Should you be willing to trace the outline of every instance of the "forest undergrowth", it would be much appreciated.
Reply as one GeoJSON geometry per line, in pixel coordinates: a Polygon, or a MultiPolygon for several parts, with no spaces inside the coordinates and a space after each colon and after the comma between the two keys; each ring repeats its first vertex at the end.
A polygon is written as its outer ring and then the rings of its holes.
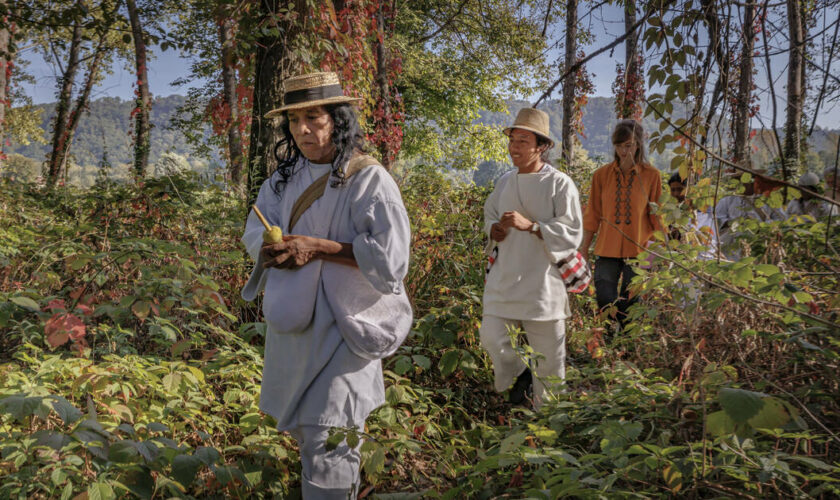
{"type": "MultiPolygon", "coordinates": [[[[511,405],[492,391],[492,368],[478,341],[483,279],[482,208],[487,189],[454,184],[432,169],[418,168],[399,180],[414,229],[411,266],[405,283],[415,308],[415,328],[407,343],[385,362],[387,404],[371,414],[363,436],[337,428],[330,442],[364,440],[362,498],[615,498],[684,495],[695,498],[834,497],[840,495],[840,329],[838,286],[840,232],[812,219],[742,224],[742,258],[735,262],[698,259],[699,244],[660,240],[634,286],[645,299],[633,309],[630,328],[605,345],[603,322],[590,295],[572,297],[573,316],[567,321],[569,362],[566,388],[539,412],[511,405]]],[[[188,175],[146,180],[141,187],[104,183],[84,191],[63,187],[51,192],[3,180],[0,211],[0,498],[190,498],[299,497],[299,470],[295,442],[257,409],[265,328],[257,305],[245,303],[238,296],[251,268],[239,243],[246,208],[239,200],[188,175]]],[[[686,229],[689,223],[685,209],[668,198],[659,209],[666,221],[686,229]]],[[[698,187],[697,201],[710,193],[698,187]]]]}

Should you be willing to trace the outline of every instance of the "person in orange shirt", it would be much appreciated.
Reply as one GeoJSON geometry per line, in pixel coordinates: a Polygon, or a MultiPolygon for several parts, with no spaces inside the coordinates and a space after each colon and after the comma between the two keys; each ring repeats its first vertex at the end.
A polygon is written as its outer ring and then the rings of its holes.
{"type": "Polygon", "coordinates": [[[596,170],[593,176],[588,204],[584,216],[584,235],[580,251],[588,260],[590,247],[594,237],[598,234],[594,250],[596,256],[594,277],[597,303],[601,309],[614,305],[617,309],[617,319],[621,328],[625,326],[628,309],[637,299],[628,295],[627,288],[635,273],[627,261],[641,253],[655,231],[662,229],[660,221],[651,211],[651,203],[658,204],[662,188],[661,173],[646,161],[643,127],[635,120],[622,120],[617,124],[611,138],[615,149],[614,161],[596,170]]]}

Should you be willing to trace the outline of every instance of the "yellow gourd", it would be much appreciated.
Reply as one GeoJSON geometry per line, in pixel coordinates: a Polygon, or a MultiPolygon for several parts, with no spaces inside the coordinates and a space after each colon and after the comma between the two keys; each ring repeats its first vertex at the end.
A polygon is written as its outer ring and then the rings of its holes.
{"type": "Polygon", "coordinates": [[[263,234],[263,241],[267,243],[277,243],[282,241],[283,233],[281,228],[277,226],[271,226],[257,207],[254,204],[253,209],[256,214],[265,227],[266,229],[263,234]]]}

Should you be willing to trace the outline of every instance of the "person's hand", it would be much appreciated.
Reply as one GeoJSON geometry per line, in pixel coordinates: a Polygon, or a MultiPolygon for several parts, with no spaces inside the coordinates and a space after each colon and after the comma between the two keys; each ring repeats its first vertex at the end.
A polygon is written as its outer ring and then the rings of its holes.
{"type": "Polygon", "coordinates": [[[503,214],[499,223],[506,228],[514,228],[521,231],[529,231],[533,225],[533,222],[526,218],[516,211],[508,211],[503,214]]]}
{"type": "Polygon", "coordinates": [[[320,252],[319,239],[314,237],[298,235],[284,235],[282,242],[272,244],[267,243],[262,246],[261,251],[264,261],[264,268],[293,269],[301,267],[316,258],[320,252]]]}
{"type": "Polygon", "coordinates": [[[491,225],[490,236],[492,240],[499,242],[503,241],[506,237],[507,233],[507,229],[498,222],[491,225]]]}

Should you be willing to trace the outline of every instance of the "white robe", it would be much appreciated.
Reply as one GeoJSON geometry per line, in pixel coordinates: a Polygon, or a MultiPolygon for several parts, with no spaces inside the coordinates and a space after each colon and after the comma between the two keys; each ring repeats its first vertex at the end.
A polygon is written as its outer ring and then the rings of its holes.
{"type": "MultiPolygon", "coordinates": [[[[373,296],[390,300],[388,310],[371,306],[360,313],[361,323],[391,330],[408,328],[411,322],[411,309],[402,284],[408,268],[410,226],[398,187],[388,172],[380,166],[370,166],[352,176],[343,187],[327,187],[324,194],[299,219],[292,233],[351,243],[359,270],[342,264],[317,259],[296,270],[269,269],[261,274],[259,254],[264,228],[253,211],[249,215],[242,241],[257,264],[252,281],[260,285],[243,290],[243,297],[250,301],[264,285],[263,312],[268,326],[260,404],[260,409],[276,418],[279,430],[289,430],[305,425],[340,426],[361,426],[372,410],[384,402],[384,388],[381,361],[367,357],[344,337],[353,314],[345,314],[336,307],[373,296]]],[[[316,165],[301,159],[279,198],[272,188],[278,177],[276,173],[262,185],[256,204],[269,222],[287,231],[292,206],[301,193],[318,177],[329,169],[329,165],[316,165]]]]}
{"type": "MultiPolygon", "coordinates": [[[[488,236],[492,225],[500,220],[505,211],[516,211],[532,221],[539,222],[543,240],[529,232],[510,228],[504,241],[498,243],[498,256],[487,276],[483,301],[483,314],[507,319],[545,321],[566,319],[570,314],[566,289],[559,271],[554,264],[576,251],[582,241],[583,225],[578,190],[569,176],[546,164],[539,172],[519,175],[516,170],[508,172],[497,181],[495,188],[485,203],[484,229],[488,236]]],[[[488,251],[497,242],[489,240],[488,251]]]]}
{"type": "Polygon", "coordinates": [[[834,216],[838,216],[838,207],[822,200],[812,199],[804,202],[801,198],[790,201],[786,208],[786,214],[788,218],[795,215],[809,215],[817,219],[830,215],[834,216]]]}

